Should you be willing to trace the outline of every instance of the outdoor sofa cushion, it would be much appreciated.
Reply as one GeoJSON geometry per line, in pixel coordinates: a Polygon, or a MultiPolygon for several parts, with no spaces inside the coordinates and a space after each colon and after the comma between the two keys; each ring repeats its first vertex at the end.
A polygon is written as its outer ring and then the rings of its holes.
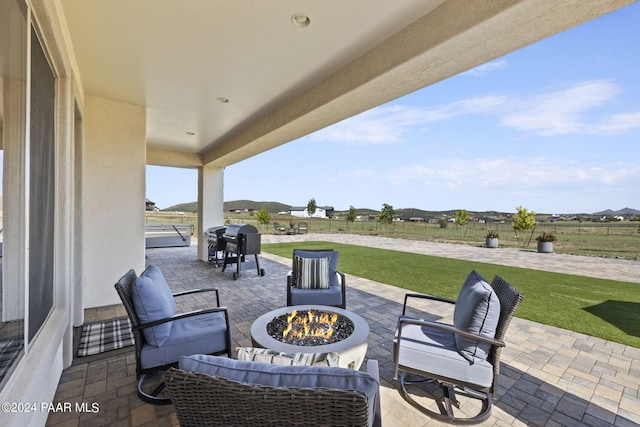
{"type": "MultiPolygon", "coordinates": [[[[496,330],[500,315],[500,302],[493,289],[480,274],[474,270],[467,277],[461,289],[455,304],[454,315],[454,326],[458,329],[474,333],[491,338],[495,337],[496,330]]],[[[474,362],[476,358],[481,359],[487,359],[491,345],[473,339],[455,335],[455,339],[459,353],[470,362],[474,362]]]]}
{"type": "MultiPolygon", "coordinates": [[[[139,322],[142,324],[173,316],[176,312],[176,303],[171,291],[160,270],[155,265],[149,265],[143,273],[137,278],[132,290],[132,297],[133,303],[139,322]]],[[[142,330],[146,342],[150,345],[157,347],[162,346],[169,337],[171,333],[172,323],[170,322],[148,328],[142,330]]]]}
{"type": "MultiPolygon", "coordinates": [[[[179,364],[181,370],[225,378],[243,383],[274,387],[301,388],[317,389],[321,388],[359,391],[365,394],[369,402],[375,402],[379,388],[379,382],[368,373],[345,368],[313,366],[282,366],[256,362],[236,360],[223,357],[205,355],[181,356],[179,364]]],[[[369,419],[374,420],[375,404],[370,404],[369,409],[369,419]]]]}

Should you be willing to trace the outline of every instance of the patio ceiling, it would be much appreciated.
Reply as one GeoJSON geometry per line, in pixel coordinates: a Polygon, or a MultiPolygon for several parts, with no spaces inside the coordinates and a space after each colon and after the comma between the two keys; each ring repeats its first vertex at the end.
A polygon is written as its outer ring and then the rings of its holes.
{"type": "Polygon", "coordinates": [[[63,8],[82,88],[86,94],[146,106],[148,163],[172,166],[196,166],[207,164],[224,167],[424,87],[623,6],[633,0],[581,1],[502,0],[482,1],[454,0],[322,0],[280,0],[272,2],[251,0],[58,0],[63,8]],[[300,12],[311,20],[308,26],[295,25],[291,18],[300,12]]]}

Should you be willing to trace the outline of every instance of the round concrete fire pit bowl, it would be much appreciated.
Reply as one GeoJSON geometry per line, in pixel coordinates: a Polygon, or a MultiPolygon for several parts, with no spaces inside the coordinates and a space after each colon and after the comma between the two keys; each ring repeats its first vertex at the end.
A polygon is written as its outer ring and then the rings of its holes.
{"type": "Polygon", "coordinates": [[[333,352],[339,354],[339,366],[358,370],[363,362],[368,345],[367,340],[369,332],[369,327],[366,321],[359,315],[340,308],[320,305],[300,305],[280,308],[264,314],[254,321],[251,327],[251,335],[253,346],[289,354],[298,353],[328,353],[333,352]],[[299,311],[312,310],[338,314],[347,318],[353,323],[354,329],[351,335],[338,342],[322,345],[295,345],[282,342],[270,336],[267,332],[267,324],[279,316],[291,314],[294,310],[299,311]]]}

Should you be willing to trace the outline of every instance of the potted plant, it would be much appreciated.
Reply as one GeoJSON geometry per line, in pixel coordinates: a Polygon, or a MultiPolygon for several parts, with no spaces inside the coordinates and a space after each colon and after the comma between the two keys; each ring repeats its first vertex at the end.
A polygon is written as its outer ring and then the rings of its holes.
{"type": "Polygon", "coordinates": [[[485,235],[485,239],[486,247],[489,248],[498,248],[499,242],[499,234],[495,231],[491,230],[485,235]]]}
{"type": "Polygon", "coordinates": [[[557,237],[551,233],[543,232],[540,236],[536,237],[537,243],[538,252],[543,253],[553,253],[553,244],[557,239],[557,237]]]}

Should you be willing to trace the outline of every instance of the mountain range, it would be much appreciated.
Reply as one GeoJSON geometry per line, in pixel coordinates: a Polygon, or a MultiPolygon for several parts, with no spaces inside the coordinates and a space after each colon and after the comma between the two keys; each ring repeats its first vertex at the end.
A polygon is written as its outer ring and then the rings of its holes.
{"type": "MultiPolygon", "coordinates": [[[[248,200],[238,200],[232,201],[224,202],[224,211],[247,210],[252,210],[256,211],[264,208],[271,213],[275,213],[287,211],[292,207],[289,205],[277,202],[254,201],[248,200]]],[[[455,215],[456,209],[444,211],[430,211],[413,208],[402,208],[398,209],[394,209],[396,215],[407,218],[416,217],[440,216],[443,214],[455,215]]],[[[602,211],[589,214],[587,215],[604,216],[627,216],[640,215],[640,210],[629,208],[624,208],[619,210],[613,210],[609,209],[602,211]]],[[[161,210],[164,211],[197,212],[197,202],[191,202],[172,206],[161,210]]],[[[380,210],[364,208],[356,208],[356,215],[376,215],[380,210]]],[[[469,212],[472,214],[481,214],[484,216],[498,216],[502,214],[513,214],[504,212],[490,211],[488,212],[469,212]]],[[[335,214],[339,214],[343,211],[336,211],[335,214]]]]}

